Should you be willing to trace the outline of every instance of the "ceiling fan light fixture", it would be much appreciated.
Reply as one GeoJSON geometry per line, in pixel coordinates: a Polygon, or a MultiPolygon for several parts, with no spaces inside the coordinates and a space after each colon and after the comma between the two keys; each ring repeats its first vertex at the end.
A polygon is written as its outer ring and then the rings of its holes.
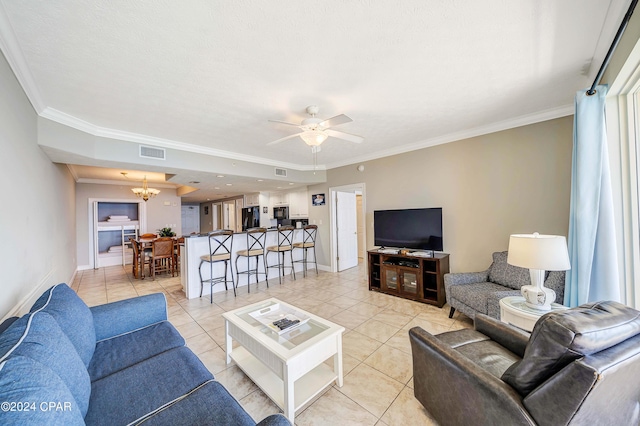
{"type": "Polygon", "coordinates": [[[327,134],[320,130],[308,130],[300,134],[301,139],[308,145],[313,147],[314,146],[319,146],[328,138],[327,134]]]}

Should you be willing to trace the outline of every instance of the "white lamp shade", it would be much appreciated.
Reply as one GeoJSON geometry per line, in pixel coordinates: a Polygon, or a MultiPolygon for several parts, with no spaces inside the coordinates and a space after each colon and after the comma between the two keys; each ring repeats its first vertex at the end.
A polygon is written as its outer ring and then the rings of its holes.
{"type": "Polygon", "coordinates": [[[535,234],[514,234],[510,236],[507,262],[512,265],[524,268],[551,271],[561,271],[571,269],[568,253],[566,240],[565,236],[545,235],[535,234]]]}
{"type": "Polygon", "coordinates": [[[318,146],[327,139],[328,135],[320,130],[310,130],[303,132],[300,136],[308,146],[318,146]]]}

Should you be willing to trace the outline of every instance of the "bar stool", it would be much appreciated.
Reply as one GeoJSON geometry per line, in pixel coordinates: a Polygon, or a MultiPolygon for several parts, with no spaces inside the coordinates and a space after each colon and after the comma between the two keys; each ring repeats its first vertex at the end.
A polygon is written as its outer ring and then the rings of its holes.
{"type": "Polygon", "coordinates": [[[233,235],[233,230],[220,230],[208,233],[209,241],[209,254],[201,256],[201,261],[199,267],[199,272],[201,283],[201,288],[200,297],[202,296],[203,290],[203,286],[205,281],[209,282],[211,288],[210,299],[212,304],[213,298],[213,294],[212,290],[214,285],[218,283],[224,282],[226,291],[228,290],[227,283],[227,268],[229,268],[231,273],[231,281],[235,296],[236,292],[231,265],[231,258],[233,235]],[[220,262],[224,262],[224,276],[214,277],[213,272],[213,264],[220,262]],[[206,280],[202,278],[202,273],[201,268],[204,262],[209,263],[210,269],[210,278],[206,280]]]}
{"type": "Polygon", "coordinates": [[[269,265],[267,264],[267,273],[269,268],[278,267],[279,271],[278,273],[279,279],[279,283],[281,284],[282,277],[284,276],[284,268],[291,268],[294,280],[296,280],[292,252],[293,248],[292,245],[294,229],[296,229],[292,226],[282,226],[278,229],[277,246],[271,246],[267,247],[267,254],[276,252],[278,260],[278,264],[269,265]],[[285,252],[290,252],[291,266],[285,266],[285,252]],[[283,274],[279,274],[281,270],[283,274]]]}
{"type": "Polygon", "coordinates": [[[318,274],[316,254],[315,247],[315,243],[317,232],[317,225],[307,225],[303,227],[303,241],[301,242],[293,243],[293,249],[303,249],[303,257],[301,260],[297,260],[293,263],[303,263],[303,274],[305,278],[306,276],[308,261],[308,250],[312,249],[314,258],[313,263],[315,264],[316,274],[318,274]]]}
{"type": "Polygon", "coordinates": [[[266,235],[267,231],[266,228],[253,228],[246,231],[247,241],[246,249],[235,252],[237,256],[235,262],[238,285],[240,280],[239,277],[240,274],[247,274],[247,280],[248,292],[250,292],[250,276],[255,273],[256,277],[256,285],[259,280],[257,275],[264,273],[268,289],[267,266],[264,250],[265,250],[266,235]],[[244,256],[247,260],[247,271],[240,271],[238,267],[238,259],[244,256]],[[263,256],[264,272],[262,273],[259,272],[259,257],[263,256]],[[255,269],[250,269],[250,259],[255,256],[256,262],[255,269]]]}

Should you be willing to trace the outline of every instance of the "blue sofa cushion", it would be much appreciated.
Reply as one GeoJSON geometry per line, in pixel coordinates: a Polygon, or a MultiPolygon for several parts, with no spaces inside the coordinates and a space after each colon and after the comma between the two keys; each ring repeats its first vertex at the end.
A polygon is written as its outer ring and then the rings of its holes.
{"type": "Polygon", "coordinates": [[[16,356],[22,356],[30,358],[49,368],[61,378],[73,395],[76,403],[83,416],[87,411],[91,389],[89,377],[87,370],[72,344],[53,318],[45,312],[38,312],[24,316],[11,325],[5,332],[0,335],[0,361],[16,356]]]}
{"type": "Polygon", "coordinates": [[[4,404],[9,403],[10,410],[0,409],[0,425],[58,425],[63,426],[84,425],[83,417],[79,408],[75,402],[74,397],[61,378],[46,366],[30,358],[17,355],[0,362],[0,401],[4,404]],[[50,401],[56,405],[49,405],[50,401]]]}
{"type": "Polygon", "coordinates": [[[85,418],[86,424],[105,425],[127,424],[147,415],[164,405],[190,392],[207,381],[213,379],[212,375],[192,351],[186,347],[179,347],[165,352],[93,382],[88,412],[85,418]]]}
{"type": "MultiPolygon", "coordinates": [[[[192,424],[231,425],[246,425],[255,426],[255,422],[228,391],[217,381],[211,380],[198,387],[191,392],[150,414],[143,419],[145,425],[175,425],[184,423],[184,419],[188,419],[192,424]]],[[[281,424],[289,425],[290,423],[283,417],[286,422],[281,424]]]]}
{"type": "Polygon", "coordinates": [[[65,333],[76,349],[86,368],[89,364],[94,352],[96,342],[96,338],[93,317],[88,307],[77,295],[74,291],[65,284],[59,284],[52,287],[44,293],[35,303],[31,309],[31,312],[42,311],[49,313],[57,322],[61,329],[65,333]]]}
{"type": "Polygon", "coordinates": [[[9,326],[19,319],[19,317],[10,317],[8,318],[0,324],[0,334],[4,332],[9,326]]]}
{"type": "Polygon", "coordinates": [[[185,340],[173,326],[167,320],[138,330],[105,340],[97,342],[95,351],[88,369],[91,381],[95,381],[149,358],[171,349],[185,345],[185,340]]]}
{"type": "Polygon", "coordinates": [[[133,331],[161,321],[166,321],[168,317],[166,302],[166,296],[162,293],[155,293],[128,299],[122,300],[92,307],[90,308],[93,318],[96,337],[96,341],[100,341],[133,331]]]}

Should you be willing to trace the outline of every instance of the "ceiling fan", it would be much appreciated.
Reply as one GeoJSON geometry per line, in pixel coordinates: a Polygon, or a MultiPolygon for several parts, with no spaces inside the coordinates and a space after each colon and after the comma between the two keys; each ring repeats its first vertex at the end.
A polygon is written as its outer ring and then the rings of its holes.
{"type": "Polygon", "coordinates": [[[312,117],[304,119],[300,124],[291,123],[278,120],[268,120],[272,122],[294,126],[303,131],[271,142],[266,145],[273,145],[293,138],[299,136],[306,144],[319,151],[319,147],[329,136],[340,139],[356,143],[362,143],[364,138],[360,136],[338,131],[332,129],[332,127],[342,124],[348,123],[354,120],[343,114],[341,114],[324,120],[315,117],[319,110],[318,106],[313,105],[306,107],[306,112],[312,117]]]}

